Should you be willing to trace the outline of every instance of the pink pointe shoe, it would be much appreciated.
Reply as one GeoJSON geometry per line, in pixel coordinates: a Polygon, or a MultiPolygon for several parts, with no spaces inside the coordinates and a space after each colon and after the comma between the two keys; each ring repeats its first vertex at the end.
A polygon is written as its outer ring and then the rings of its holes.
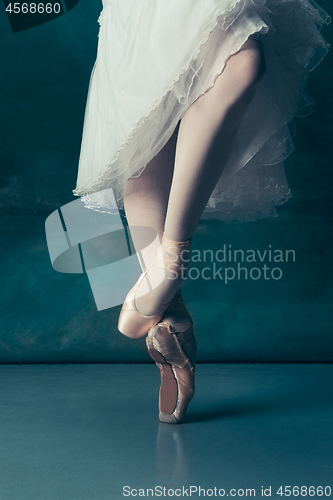
{"type": "Polygon", "coordinates": [[[184,417],[189,404],[194,395],[195,389],[194,373],[195,369],[195,362],[197,351],[197,347],[192,324],[190,317],[179,317],[181,323],[175,323],[175,316],[169,316],[167,311],[161,322],[154,326],[149,330],[146,342],[149,354],[160,369],[161,383],[159,394],[159,418],[161,422],[175,424],[181,423],[184,417]]]}
{"type": "Polygon", "coordinates": [[[143,315],[138,310],[135,301],[142,283],[150,269],[154,266],[164,269],[167,279],[169,274],[179,273],[183,269],[183,277],[186,269],[191,241],[179,242],[170,240],[163,235],[162,242],[158,250],[155,262],[142,274],[137,282],[127,295],[120,313],[118,324],[118,328],[121,333],[129,337],[136,339],[140,338],[146,334],[150,328],[159,322],[171,301],[165,304],[159,304],[146,295],[140,295],[140,300],[142,300],[156,312],[152,315],[143,315]],[[186,252],[186,259],[183,252],[186,252]]]}

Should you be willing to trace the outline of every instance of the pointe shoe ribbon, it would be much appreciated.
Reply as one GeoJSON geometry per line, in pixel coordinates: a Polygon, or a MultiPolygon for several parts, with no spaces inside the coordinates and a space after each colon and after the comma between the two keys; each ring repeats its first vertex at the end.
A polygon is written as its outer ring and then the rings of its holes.
{"type": "Polygon", "coordinates": [[[179,242],[167,239],[163,234],[161,245],[160,244],[155,261],[151,265],[140,277],[138,281],[130,291],[125,300],[119,316],[118,328],[120,332],[129,337],[136,339],[140,338],[146,334],[150,328],[159,322],[171,301],[161,305],[145,295],[140,294],[140,299],[153,306],[153,309],[158,312],[150,316],[141,314],[135,305],[135,299],[139,292],[140,285],[153,265],[157,265],[157,267],[162,267],[167,272],[179,272],[183,261],[182,255],[184,251],[189,251],[191,243],[191,239],[184,242],[179,242]],[[169,269],[171,265],[175,266],[173,271],[169,269]]]}
{"type": "Polygon", "coordinates": [[[179,272],[180,269],[183,270],[183,274],[182,278],[184,279],[186,272],[188,266],[191,242],[192,238],[189,239],[183,242],[178,242],[167,238],[163,235],[161,244],[157,252],[155,263],[157,267],[163,268],[167,271],[172,273],[175,272],[179,272]]]}

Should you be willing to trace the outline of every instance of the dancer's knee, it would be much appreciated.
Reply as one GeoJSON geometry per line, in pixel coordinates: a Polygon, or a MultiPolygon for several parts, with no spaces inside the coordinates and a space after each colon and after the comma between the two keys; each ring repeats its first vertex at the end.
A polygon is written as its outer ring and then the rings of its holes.
{"type": "Polygon", "coordinates": [[[253,40],[249,39],[243,46],[241,50],[234,57],[238,60],[233,62],[237,63],[239,76],[242,76],[245,90],[247,88],[251,89],[257,86],[264,76],[266,71],[266,65],[264,52],[262,44],[253,40]]]}
{"type": "Polygon", "coordinates": [[[229,111],[233,113],[235,109],[242,108],[246,109],[247,105],[252,99],[256,91],[257,87],[264,75],[266,69],[264,53],[262,44],[251,39],[248,39],[240,50],[229,58],[223,71],[216,79],[212,88],[209,90],[192,104],[190,113],[192,114],[221,116],[223,118],[229,111]]]}

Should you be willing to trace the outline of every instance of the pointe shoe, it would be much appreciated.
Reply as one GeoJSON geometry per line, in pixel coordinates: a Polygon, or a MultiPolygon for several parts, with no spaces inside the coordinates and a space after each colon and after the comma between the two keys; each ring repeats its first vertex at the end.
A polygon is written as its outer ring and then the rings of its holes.
{"type": "Polygon", "coordinates": [[[194,375],[197,350],[196,340],[194,335],[192,322],[177,323],[172,323],[172,317],[168,318],[167,312],[161,322],[154,326],[149,330],[146,342],[149,354],[160,369],[161,383],[159,394],[159,421],[166,423],[177,424],[182,422],[189,404],[194,395],[195,389],[194,375]]]}
{"type": "MultiPolygon", "coordinates": [[[[182,272],[182,278],[186,272],[186,265],[184,265],[183,252],[189,251],[191,240],[183,242],[178,242],[167,239],[163,234],[162,242],[158,250],[155,261],[140,277],[138,281],[130,291],[125,300],[119,316],[118,327],[120,332],[129,337],[136,339],[140,338],[146,334],[152,326],[159,322],[170,303],[160,304],[155,301],[146,295],[140,295],[140,299],[146,302],[156,312],[152,315],[145,315],[140,313],[136,306],[135,299],[138,294],[140,286],[151,268],[155,265],[160,268],[164,268],[167,278],[169,273],[173,274],[182,272]]],[[[187,264],[188,259],[184,260],[187,264]]]]}
{"type": "Polygon", "coordinates": [[[160,321],[166,309],[169,304],[159,304],[148,297],[144,295],[140,297],[143,300],[148,304],[152,305],[153,308],[159,311],[155,314],[150,316],[141,314],[138,310],[135,303],[135,298],[141,282],[142,282],[147,273],[143,273],[136,284],[130,291],[127,296],[121,310],[118,322],[118,328],[121,333],[131,338],[136,339],[140,338],[146,334],[151,327],[160,321]]]}

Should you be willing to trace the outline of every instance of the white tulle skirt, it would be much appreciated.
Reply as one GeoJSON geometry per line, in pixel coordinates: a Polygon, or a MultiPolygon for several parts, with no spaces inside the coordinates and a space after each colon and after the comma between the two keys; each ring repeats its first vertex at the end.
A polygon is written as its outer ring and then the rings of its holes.
{"type": "Polygon", "coordinates": [[[294,116],[305,116],[312,110],[313,101],[304,90],[309,72],[317,66],[327,51],[329,46],[320,34],[321,25],[330,21],[328,15],[313,0],[104,0],[102,12],[99,19],[100,28],[97,58],[91,75],[86,108],[77,182],[74,194],[80,196],[86,207],[111,213],[117,208],[122,209],[125,184],[129,178],[138,176],[152,158],[156,156],[172,135],[179,121],[192,103],[212,86],[217,75],[221,73],[229,56],[237,52],[250,35],[263,43],[266,63],[266,73],[242,121],[231,156],[207,205],[202,218],[212,217],[227,221],[246,221],[276,215],[275,206],[283,203],[291,196],[284,170],[283,161],[293,151],[294,116]],[[107,196],[111,187],[115,196],[107,196]]]}

